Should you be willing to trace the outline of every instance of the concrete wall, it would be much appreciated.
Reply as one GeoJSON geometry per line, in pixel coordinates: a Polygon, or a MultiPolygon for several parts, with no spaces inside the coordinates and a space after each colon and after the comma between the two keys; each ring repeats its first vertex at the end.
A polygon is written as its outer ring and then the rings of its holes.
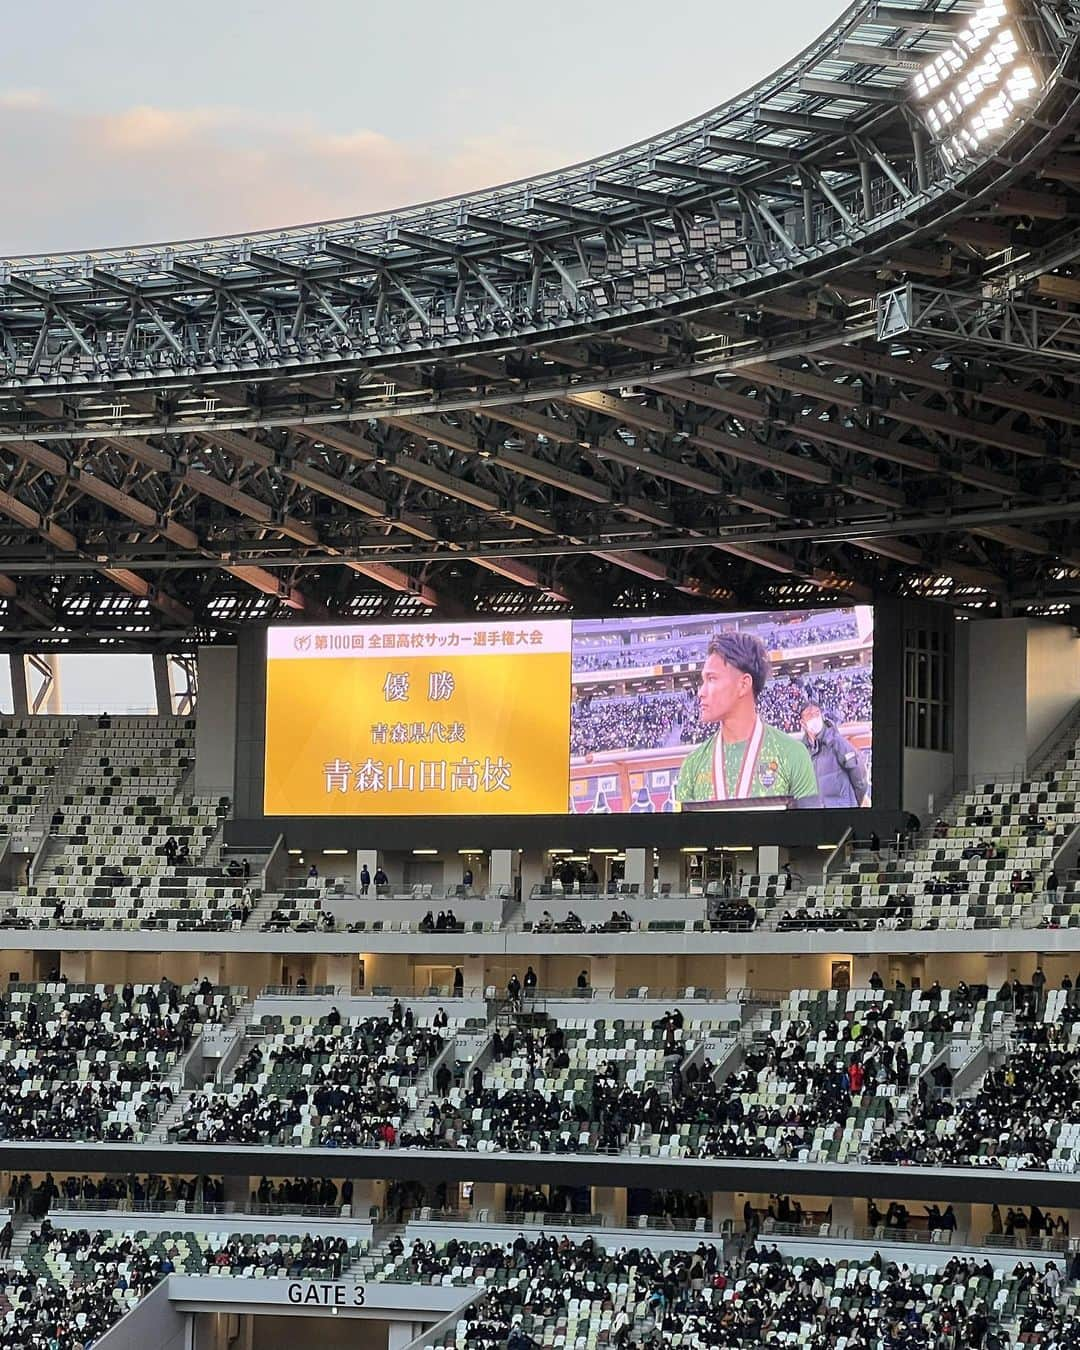
{"type": "Polygon", "coordinates": [[[1027,725],[1028,623],[1024,618],[981,621],[969,624],[968,775],[979,782],[1022,776],[1028,753],[1027,725]]]}
{"type": "Polygon", "coordinates": [[[938,810],[953,790],[955,762],[953,753],[905,749],[903,753],[903,809],[914,814],[925,823],[930,815],[938,810]],[[932,796],[934,804],[932,808],[929,803],[932,796]]]}
{"type": "Polygon", "coordinates": [[[1074,629],[1065,625],[1019,619],[977,621],[967,625],[967,775],[976,782],[1025,776],[1028,760],[1080,699],[1080,645],[1074,629]]]}
{"type": "Polygon", "coordinates": [[[1080,697],[1080,643],[1074,629],[1065,625],[1031,621],[1028,626],[1027,641],[1027,749],[1029,755],[1033,754],[1046,738],[1067,715],[1080,697]]]}
{"type": "Polygon", "coordinates": [[[236,647],[199,647],[198,656],[198,701],[195,742],[196,746],[195,788],[197,792],[216,793],[233,796],[234,788],[237,702],[236,698],[237,658],[236,647]]]}
{"type": "Polygon", "coordinates": [[[186,1330],[190,1315],[178,1312],[169,1301],[168,1280],[165,1280],[95,1343],[102,1350],[146,1350],[149,1346],[157,1350],[184,1350],[187,1345],[186,1330]]]}

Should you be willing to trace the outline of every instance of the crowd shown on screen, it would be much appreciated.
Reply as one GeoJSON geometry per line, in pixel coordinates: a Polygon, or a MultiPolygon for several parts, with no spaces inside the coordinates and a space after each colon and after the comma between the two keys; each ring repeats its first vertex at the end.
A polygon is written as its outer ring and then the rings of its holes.
{"type": "MultiPolygon", "coordinates": [[[[574,640],[573,669],[580,672],[633,669],[701,662],[712,634],[712,629],[691,634],[672,633],[678,641],[654,641],[636,640],[623,641],[621,636],[606,642],[590,637],[574,640]]],[[[772,622],[739,624],[740,628],[758,636],[769,650],[781,650],[854,640],[859,634],[854,616],[825,614],[819,619],[812,615],[803,621],[779,625],[772,622]]]]}
{"type": "MultiPolygon", "coordinates": [[[[580,696],[571,707],[571,753],[576,756],[618,749],[661,749],[696,744],[706,739],[715,728],[702,725],[695,691],[685,690],[604,697],[580,696]]],[[[869,667],[859,666],[820,673],[795,681],[784,678],[771,680],[757,701],[762,720],[793,735],[802,732],[801,711],[809,704],[818,704],[836,725],[872,721],[872,673],[869,667]]]]}

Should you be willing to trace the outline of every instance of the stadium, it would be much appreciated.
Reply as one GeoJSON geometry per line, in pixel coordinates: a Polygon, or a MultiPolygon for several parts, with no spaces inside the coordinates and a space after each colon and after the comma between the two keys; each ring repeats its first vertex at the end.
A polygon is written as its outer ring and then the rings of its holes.
{"type": "Polygon", "coordinates": [[[647,140],[550,174],[376,215],[186,242],[0,259],[0,631],[14,711],[0,715],[0,1037],[0,1347],[70,1350],[278,1350],[310,1331],[327,1350],[478,1350],[778,1347],[898,1350],[1080,1346],[1080,220],[1080,0],[857,0],[806,50],[742,95],[647,140]],[[90,713],[65,706],[59,672],[66,656],[122,653],[151,663],[156,713],[90,713]]]}

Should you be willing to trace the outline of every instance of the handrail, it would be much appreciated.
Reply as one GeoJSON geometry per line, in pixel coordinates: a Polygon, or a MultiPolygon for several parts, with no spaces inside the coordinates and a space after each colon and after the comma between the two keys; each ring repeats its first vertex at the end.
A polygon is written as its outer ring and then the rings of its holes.
{"type": "Polygon", "coordinates": [[[606,1216],[594,1213],[582,1214],[536,1210],[509,1210],[501,1211],[479,1206],[466,1210],[423,1206],[413,1208],[408,1222],[422,1222],[500,1225],[512,1227],[544,1227],[571,1228],[611,1226],[606,1216]]]}
{"type": "Polygon", "coordinates": [[[435,1323],[427,1328],[405,1346],[405,1350],[432,1350],[446,1343],[446,1337],[454,1330],[469,1308],[487,1295],[489,1291],[484,1287],[466,1286],[462,1288],[463,1299],[461,1304],[435,1323]]]}
{"type": "Polygon", "coordinates": [[[283,856],[287,860],[288,856],[285,847],[285,838],[283,833],[279,833],[269,854],[264,863],[261,874],[261,882],[263,894],[273,890],[276,883],[273,874],[278,867],[283,856]]]}
{"type": "Polygon", "coordinates": [[[1080,701],[1074,703],[1033,752],[1028,756],[1027,763],[1028,778],[1033,777],[1038,769],[1042,768],[1044,763],[1066,738],[1071,730],[1075,730],[1075,725],[1080,718],[1080,701]]]}
{"type": "Polygon", "coordinates": [[[1072,871],[1071,863],[1075,863],[1077,857],[1080,852],[1080,822],[1066,836],[1061,844],[1051,857],[1046,874],[1053,872],[1060,877],[1064,873],[1072,871]]]}
{"type": "Polygon", "coordinates": [[[848,846],[854,839],[854,828],[849,826],[839,840],[824,862],[822,868],[822,883],[827,885],[829,872],[840,855],[846,852],[848,846]]]}
{"type": "Polygon", "coordinates": [[[80,1197],[69,1198],[62,1195],[51,1205],[51,1213],[58,1214],[67,1211],[82,1213],[108,1213],[161,1214],[197,1216],[246,1215],[254,1217],[297,1217],[327,1219],[344,1218],[341,1205],[327,1206],[318,1205],[261,1203],[248,1201],[209,1202],[190,1200],[150,1201],[134,1200],[129,1197],[84,1199],[80,1197]]]}
{"type": "MultiPolygon", "coordinates": [[[[49,823],[58,805],[67,792],[78,762],[89,747],[86,738],[89,727],[77,724],[73,730],[71,738],[62,755],[56,763],[51,787],[34,811],[23,833],[28,837],[42,830],[45,840],[50,837],[49,823]]],[[[37,861],[36,856],[33,865],[36,871],[37,861]]]]}

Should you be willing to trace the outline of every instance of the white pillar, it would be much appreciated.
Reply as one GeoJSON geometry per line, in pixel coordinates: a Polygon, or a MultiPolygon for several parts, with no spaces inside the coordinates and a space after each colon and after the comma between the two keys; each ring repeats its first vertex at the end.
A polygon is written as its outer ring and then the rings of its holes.
{"type": "Polygon", "coordinates": [[[609,955],[592,957],[589,964],[591,986],[597,995],[609,996],[613,994],[615,986],[615,957],[609,955]]]}
{"type": "Polygon", "coordinates": [[[489,858],[489,890],[498,891],[502,888],[508,888],[512,893],[513,887],[515,856],[514,851],[507,849],[491,850],[489,858]]]}
{"type": "Polygon", "coordinates": [[[13,697],[13,711],[15,716],[24,717],[29,714],[29,697],[25,655],[21,653],[12,653],[8,657],[13,697]]]}
{"type": "Polygon", "coordinates": [[[624,877],[627,884],[637,885],[639,893],[643,895],[651,894],[653,887],[653,850],[649,848],[626,848],[624,877]]]}
{"type": "Polygon", "coordinates": [[[61,972],[71,983],[87,983],[87,954],[83,951],[62,952],[60,958],[61,972]]]}
{"type": "Polygon", "coordinates": [[[736,1219],[734,1192],[713,1192],[711,1196],[711,1218],[713,1233],[723,1233],[726,1224],[735,1225],[736,1219]]]}
{"type": "Polygon", "coordinates": [[[846,1235],[844,1229],[849,1235],[855,1226],[855,1214],[854,1199],[850,1197],[833,1197],[831,1201],[832,1207],[832,1230],[835,1235],[846,1235]]]}
{"type": "Polygon", "coordinates": [[[463,961],[462,966],[464,981],[464,992],[466,996],[482,996],[484,991],[486,974],[484,957],[480,955],[466,955],[463,961]]]}
{"type": "Polygon", "coordinates": [[[741,954],[737,955],[728,953],[725,958],[726,986],[728,991],[747,988],[747,957],[741,954]]]}
{"type": "Polygon", "coordinates": [[[956,1220],[956,1230],[953,1240],[954,1244],[966,1240],[971,1236],[973,1219],[972,1212],[972,1204],[968,1202],[953,1202],[952,1206],[956,1220]]]}
{"type": "Polygon", "coordinates": [[[201,982],[204,978],[210,980],[215,986],[221,983],[221,959],[219,955],[211,953],[198,953],[196,957],[196,979],[201,982]]]}
{"type": "Polygon", "coordinates": [[[658,881],[661,886],[668,885],[672,893],[681,893],[684,888],[683,877],[682,854],[676,849],[661,850],[659,854],[658,881]]]}
{"type": "Polygon", "coordinates": [[[378,851],[371,849],[356,850],[355,883],[357,893],[359,893],[360,885],[360,877],[362,868],[366,865],[372,880],[370,888],[368,893],[369,897],[374,896],[374,885],[373,878],[378,866],[378,851]]]}
{"type": "Polygon", "coordinates": [[[624,1187],[593,1186],[591,1204],[593,1214],[600,1216],[605,1227],[627,1227],[627,1193],[624,1187]]]}
{"type": "Polygon", "coordinates": [[[392,1320],[388,1324],[387,1350],[402,1350],[420,1335],[423,1328],[421,1324],[405,1321],[392,1320]]]}
{"type": "Polygon", "coordinates": [[[533,886],[538,885],[544,881],[546,873],[546,861],[545,854],[538,850],[526,850],[520,856],[521,897],[523,901],[528,900],[533,886]]]}
{"type": "Polygon", "coordinates": [[[356,964],[356,957],[350,954],[338,955],[328,955],[326,966],[326,984],[334,986],[339,995],[351,996],[356,964]]]}
{"type": "Polygon", "coordinates": [[[1006,981],[1011,978],[1010,969],[1010,954],[992,954],[986,956],[986,973],[985,978],[991,997],[995,996],[997,992],[1006,981]]]}
{"type": "Polygon", "coordinates": [[[159,652],[152,655],[152,668],[154,681],[156,702],[156,711],[159,716],[170,716],[173,712],[173,703],[168,656],[164,653],[159,652]]]}
{"type": "Polygon", "coordinates": [[[368,1178],[353,1179],[352,1217],[362,1220],[368,1220],[372,1207],[378,1207],[381,1214],[385,1199],[386,1181],[368,1178]]]}
{"type": "MultiPolygon", "coordinates": [[[[776,846],[758,846],[757,853],[756,868],[757,874],[761,876],[778,874],[783,861],[782,850],[776,846]]],[[[786,849],[783,854],[786,858],[786,849]]]]}
{"type": "Polygon", "coordinates": [[[490,1222],[497,1222],[505,1212],[506,1196],[506,1183],[482,1183],[476,1182],[473,1189],[472,1208],[475,1214],[484,1209],[488,1211],[490,1222]]]}

